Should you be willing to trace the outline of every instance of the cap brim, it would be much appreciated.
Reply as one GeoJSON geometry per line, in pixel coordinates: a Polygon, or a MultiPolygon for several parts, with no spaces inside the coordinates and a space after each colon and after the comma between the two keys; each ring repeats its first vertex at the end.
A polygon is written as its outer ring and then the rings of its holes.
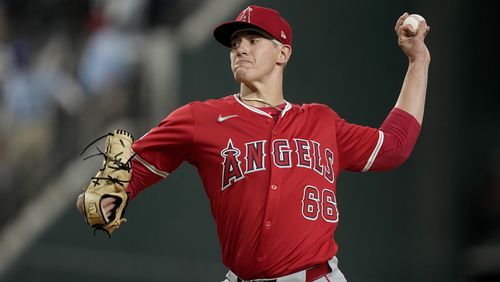
{"type": "Polygon", "coordinates": [[[248,29],[252,29],[260,31],[264,34],[269,34],[263,29],[257,25],[245,22],[234,21],[230,21],[222,24],[215,28],[213,34],[216,40],[221,44],[227,47],[231,47],[231,38],[234,33],[240,30],[248,29]]]}

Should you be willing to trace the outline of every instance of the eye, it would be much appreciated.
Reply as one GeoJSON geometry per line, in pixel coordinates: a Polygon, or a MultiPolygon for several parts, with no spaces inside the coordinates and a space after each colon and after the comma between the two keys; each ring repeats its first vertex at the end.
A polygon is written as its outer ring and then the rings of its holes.
{"type": "Polygon", "coordinates": [[[255,45],[253,44],[257,44],[260,40],[257,38],[252,38],[248,41],[250,41],[250,44],[255,45]]]}
{"type": "Polygon", "coordinates": [[[240,41],[233,40],[232,42],[231,40],[231,48],[234,49],[238,48],[240,44],[240,41]]]}

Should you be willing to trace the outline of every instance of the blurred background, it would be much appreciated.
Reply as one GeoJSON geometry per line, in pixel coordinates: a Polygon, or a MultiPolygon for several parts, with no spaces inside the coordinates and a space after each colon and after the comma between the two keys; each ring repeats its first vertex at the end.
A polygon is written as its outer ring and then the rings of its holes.
{"type": "Polygon", "coordinates": [[[228,51],[212,39],[211,32],[217,24],[234,18],[247,4],[259,4],[278,9],[292,24],[294,35],[293,55],[285,74],[286,100],[296,103],[320,102],[329,105],[350,122],[378,127],[395,103],[406,71],[407,60],[397,45],[393,28],[398,17],[406,11],[423,15],[432,29],[426,41],[432,55],[426,112],[422,132],[411,158],[399,169],[382,173],[342,173],[337,190],[341,220],[335,236],[339,244],[340,267],[349,281],[500,281],[500,147],[498,103],[500,70],[500,25],[488,1],[423,0],[407,1],[335,1],[148,0],[0,0],[0,281],[222,281],[227,270],[220,260],[220,249],[205,193],[193,167],[184,164],[167,179],[149,189],[128,205],[127,222],[110,240],[105,233],[93,234],[75,207],[75,199],[102,162],[96,158],[84,161],[79,152],[92,140],[116,128],[128,129],[137,139],[175,108],[190,101],[225,96],[239,91],[230,74],[228,51]]]}

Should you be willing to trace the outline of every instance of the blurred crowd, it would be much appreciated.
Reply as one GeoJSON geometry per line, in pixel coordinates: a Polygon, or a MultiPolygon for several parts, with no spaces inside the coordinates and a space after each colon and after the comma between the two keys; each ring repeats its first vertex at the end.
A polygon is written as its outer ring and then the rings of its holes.
{"type": "Polygon", "coordinates": [[[142,40],[146,31],[163,26],[176,26],[201,0],[25,0],[0,0],[0,228],[11,219],[23,204],[35,195],[50,181],[57,177],[68,161],[77,157],[85,143],[104,133],[98,130],[105,124],[121,118],[140,117],[147,109],[141,83],[145,81],[141,76],[142,60],[141,48],[148,40],[142,40]]]}

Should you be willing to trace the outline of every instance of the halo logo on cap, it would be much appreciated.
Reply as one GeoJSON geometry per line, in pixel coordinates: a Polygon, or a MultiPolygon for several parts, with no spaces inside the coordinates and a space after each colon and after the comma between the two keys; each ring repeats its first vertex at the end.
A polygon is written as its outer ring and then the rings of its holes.
{"type": "Polygon", "coordinates": [[[253,29],[261,30],[270,35],[275,39],[283,44],[292,46],[292,31],[288,22],[281,16],[277,10],[259,6],[251,5],[241,11],[235,20],[223,23],[215,28],[213,34],[216,40],[223,45],[227,47],[231,47],[231,38],[234,33],[240,30],[253,29]]]}
{"type": "Polygon", "coordinates": [[[254,10],[249,6],[243,11],[242,12],[236,20],[236,21],[245,22],[251,23],[251,12],[254,10]]]}

